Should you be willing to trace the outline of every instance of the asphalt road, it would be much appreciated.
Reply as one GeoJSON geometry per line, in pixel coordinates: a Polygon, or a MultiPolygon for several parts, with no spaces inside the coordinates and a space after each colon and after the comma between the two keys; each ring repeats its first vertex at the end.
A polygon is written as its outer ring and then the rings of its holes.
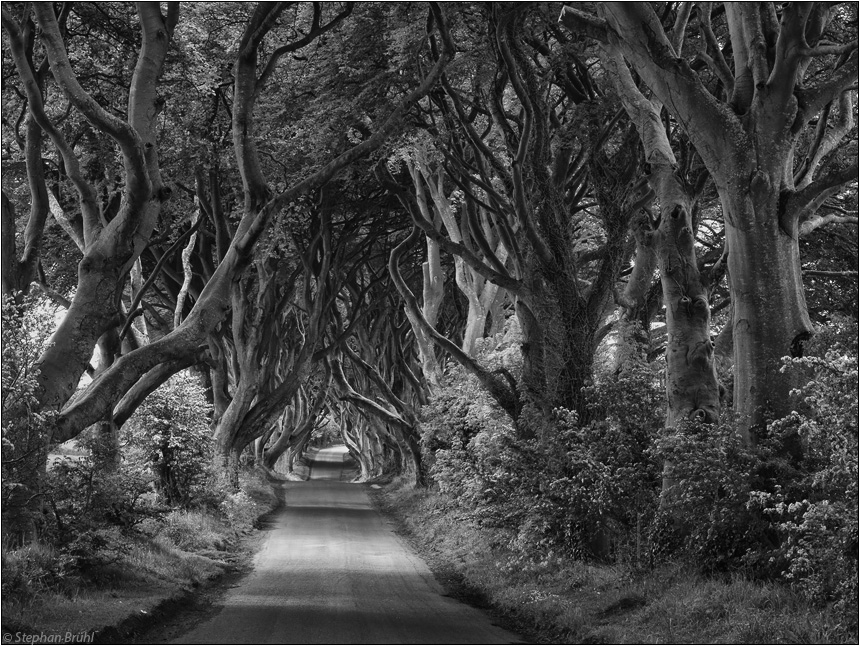
{"type": "Polygon", "coordinates": [[[286,506],[276,519],[255,559],[253,571],[225,596],[221,612],[174,641],[179,644],[488,644],[523,643],[519,637],[492,624],[490,618],[478,610],[447,597],[424,562],[390,529],[382,517],[372,508],[364,487],[340,481],[344,467],[345,447],[322,449],[311,466],[311,481],[287,483],[286,506]]]}

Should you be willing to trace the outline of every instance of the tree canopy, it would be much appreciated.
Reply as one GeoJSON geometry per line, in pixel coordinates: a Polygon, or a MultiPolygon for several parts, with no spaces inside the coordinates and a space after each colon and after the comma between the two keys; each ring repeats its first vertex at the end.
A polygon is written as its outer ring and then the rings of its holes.
{"type": "MultiPolygon", "coordinates": [[[[214,446],[213,473],[235,487],[243,452],[271,472],[298,459],[313,433],[335,424],[368,480],[394,468],[425,484],[439,443],[427,437],[427,415],[459,378],[479,389],[484,412],[522,443],[611,423],[614,401],[593,389],[627,380],[635,363],[640,388],[663,387],[665,403],[654,402],[665,442],[681,442],[686,426],[736,423],[745,451],[771,440],[770,422],[806,410],[797,395],[806,373],[785,369],[784,357],[803,359],[814,334],[857,319],[857,6],[850,3],[265,3],[8,3],[3,4],[3,99],[2,290],[14,326],[41,297],[61,309],[37,355],[3,356],[11,375],[27,372],[26,397],[6,397],[19,386],[4,366],[4,441],[10,447],[3,478],[37,493],[48,449],[93,428],[114,451],[105,468],[120,468],[118,433],[143,403],[175,374],[188,370],[203,384],[214,446]]],[[[680,449],[661,452],[663,504],[672,506],[680,449]]],[[[590,542],[598,555],[611,530],[608,513],[591,516],[590,542]]],[[[787,435],[774,452],[803,460],[804,439],[787,435]]],[[[636,452],[657,440],[636,434],[636,452]]]]}

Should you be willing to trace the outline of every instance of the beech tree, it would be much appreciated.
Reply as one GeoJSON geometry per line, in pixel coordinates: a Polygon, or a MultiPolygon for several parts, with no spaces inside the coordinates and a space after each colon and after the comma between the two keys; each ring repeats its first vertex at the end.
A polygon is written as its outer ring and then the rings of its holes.
{"type": "Polygon", "coordinates": [[[800,356],[813,329],[806,307],[798,242],[799,233],[843,186],[856,180],[857,164],[839,153],[850,141],[857,72],[857,40],[846,29],[853,8],[821,3],[756,4],[724,3],[718,12],[712,2],[680,7],[677,12],[690,18],[675,22],[678,31],[698,32],[697,51],[686,56],[677,50],[677,39],[664,28],[653,7],[646,3],[602,3],[594,15],[572,7],[564,7],[560,20],[574,31],[587,34],[615,48],[687,133],[715,182],[723,211],[728,271],[731,292],[735,382],[733,400],[747,442],[755,442],[756,429],[768,415],[781,416],[791,411],[791,376],[780,371],[782,356],[800,356]]]}
{"type": "MultiPolygon", "coordinates": [[[[501,375],[488,374],[467,357],[460,357],[515,420],[527,402],[543,414],[560,405],[575,410],[585,418],[590,414],[581,391],[592,377],[595,350],[606,331],[606,317],[614,308],[613,295],[624,262],[631,252],[628,223],[643,204],[637,204],[637,146],[628,146],[626,122],[603,94],[567,36],[538,7],[491,5],[467,15],[472,31],[471,67],[443,78],[443,93],[433,94],[422,124],[431,140],[434,160],[421,171],[417,194],[414,174],[401,172],[382,179],[385,186],[399,197],[422,233],[468,268],[469,273],[507,293],[514,302],[523,336],[522,389],[501,375]],[[452,226],[436,227],[454,192],[464,205],[452,226]],[[437,216],[422,208],[422,192],[431,196],[437,216]]],[[[456,351],[437,335],[433,337],[456,357],[456,351]]]]}
{"type": "MultiPolygon", "coordinates": [[[[339,349],[330,359],[333,380],[341,400],[366,417],[375,435],[384,439],[395,449],[402,470],[419,486],[424,481],[418,430],[419,406],[426,402],[430,387],[429,380],[420,379],[420,363],[414,352],[415,340],[412,329],[392,297],[390,283],[379,281],[374,284],[375,290],[352,294],[354,299],[364,301],[363,308],[367,314],[353,327],[351,338],[340,344],[339,349]]],[[[379,457],[369,456],[370,460],[364,460],[363,472],[372,472],[380,461],[379,457]]],[[[375,447],[372,442],[368,448],[378,451],[381,447],[378,440],[375,447]]]]}
{"type": "Polygon", "coordinates": [[[277,472],[278,465],[283,465],[281,469],[283,473],[290,474],[293,470],[296,458],[301,456],[311,437],[313,432],[328,416],[319,414],[324,412],[332,377],[330,370],[324,370],[318,382],[315,394],[310,391],[310,386],[301,385],[298,389],[291,405],[283,414],[276,424],[268,429],[260,438],[256,453],[258,462],[269,472],[274,472],[277,477],[282,477],[277,472]]]}
{"type": "MultiPolygon", "coordinates": [[[[77,288],[68,311],[39,363],[40,400],[45,407],[59,408],[69,399],[89,362],[95,342],[117,322],[118,312],[115,304],[130,269],[152,232],[162,202],[169,198],[171,191],[161,182],[154,124],[158,113],[156,89],[172,33],[178,17],[178,5],[172,4],[166,17],[156,3],[142,3],[139,8],[142,43],[128,95],[127,119],[120,119],[103,108],[79,84],[65,50],[58,20],[51,3],[35,3],[32,9],[54,80],[71,106],[80,111],[97,131],[114,140],[122,153],[126,181],[119,210],[110,222],[103,221],[95,189],[81,173],[79,157],[45,113],[39,85],[25,51],[21,23],[4,7],[3,26],[9,38],[19,75],[25,88],[30,118],[48,135],[59,152],[66,171],[78,194],[85,251],[79,267],[77,288]]],[[[41,186],[36,193],[38,201],[45,195],[41,186]]],[[[30,16],[24,15],[23,22],[29,24],[30,16]]]]}
{"type": "MultiPolygon", "coordinates": [[[[415,149],[413,158],[407,161],[409,172],[415,188],[415,202],[425,221],[433,221],[435,226],[442,226],[454,244],[471,243],[468,206],[465,202],[458,208],[452,201],[452,195],[446,194],[445,185],[446,176],[441,166],[432,171],[425,149],[419,147],[415,149]]],[[[493,309],[498,320],[500,306],[507,292],[485,278],[459,256],[454,256],[456,286],[467,299],[467,313],[461,349],[464,353],[472,355],[476,339],[483,337],[488,317],[493,309]]],[[[437,316],[428,316],[428,303],[441,299],[442,292],[441,285],[435,287],[441,280],[441,264],[438,259],[439,244],[431,238],[427,238],[428,252],[428,262],[426,271],[435,290],[430,292],[425,278],[422,312],[430,325],[435,326],[437,316]],[[432,294],[432,298],[428,298],[428,292],[432,294]]],[[[482,236],[487,242],[487,246],[501,265],[507,264],[507,251],[498,235],[492,228],[489,216],[485,209],[478,208],[482,236]]],[[[416,335],[420,334],[420,326],[413,325],[416,335]]]]}
{"type": "MultiPolygon", "coordinates": [[[[242,205],[239,220],[228,223],[216,204],[220,192],[207,205],[199,185],[194,189],[200,209],[209,208],[208,215],[198,211],[146,278],[138,259],[151,242],[163,206],[174,191],[162,180],[155,123],[165,103],[157,91],[174,30],[180,19],[178,5],[170,4],[166,16],[154,2],[137,6],[142,38],[127,95],[127,117],[103,104],[102,96],[85,90],[68,53],[63,26],[64,14],[56,15],[52,4],[25,5],[17,18],[3,5],[3,28],[11,44],[22,94],[26,97],[27,123],[37,124],[57,149],[63,175],[77,191],[80,227],[67,199],[54,209],[58,220],[69,220],[68,235],[83,246],[76,289],[68,311],[39,360],[38,410],[58,412],[46,442],[55,444],[72,438],[91,425],[103,422],[110,433],[133,412],[143,399],[175,372],[206,359],[217,364],[218,340],[231,334],[224,321],[243,291],[235,286],[252,266],[264,280],[265,266],[255,256],[258,241],[270,228],[273,218],[333,178],[340,170],[376,149],[404,125],[404,116],[435,84],[454,53],[443,10],[433,4],[425,28],[438,31],[440,47],[424,74],[411,70],[379,113],[366,120],[363,136],[331,154],[313,169],[271,185],[260,161],[255,125],[255,107],[286,56],[338,26],[352,12],[352,6],[261,4],[241,13],[245,30],[233,59],[231,122],[233,156],[242,184],[242,205]],[[70,145],[55,121],[64,117],[46,114],[40,88],[48,68],[70,111],[83,115],[97,135],[92,140],[109,139],[119,151],[122,165],[115,173],[121,196],[96,191],[81,161],[90,151],[78,141],[70,145]],[[156,315],[149,301],[173,255],[182,246],[187,253],[170,280],[179,278],[176,288],[165,295],[174,301],[170,316],[156,315]],[[98,341],[107,351],[94,380],[73,396],[98,341]],[[296,29],[290,31],[278,22],[283,12],[294,12],[296,29]],[[47,64],[33,64],[34,43],[45,47],[47,64]],[[152,336],[144,333],[155,319],[161,319],[152,336]],[[214,245],[206,234],[207,221],[214,228],[214,245]]],[[[52,199],[44,191],[40,162],[31,164],[33,195],[32,233],[17,265],[3,266],[9,289],[30,282],[38,253],[39,232],[52,199]]],[[[246,444],[268,429],[292,398],[291,390],[306,373],[299,370],[288,375],[243,417],[238,437],[246,444]]],[[[10,247],[11,200],[4,196],[4,251],[10,247]]],[[[38,132],[34,124],[27,148],[35,157],[38,132]]],[[[32,469],[32,489],[37,492],[40,469],[32,469]]],[[[307,367],[314,343],[307,346],[301,365],[307,367]]],[[[216,398],[225,390],[223,380],[211,390],[216,398]]],[[[214,94],[222,102],[228,97],[220,90],[214,94]]],[[[337,291],[319,305],[323,310],[337,291]]]]}
{"type": "MultiPolygon", "coordinates": [[[[693,195],[678,172],[679,166],[659,114],[661,107],[646,99],[638,89],[617,50],[610,46],[602,58],[603,66],[612,79],[628,114],[636,125],[645,150],[646,162],[650,169],[649,180],[659,200],[660,216],[653,231],[647,232],[638,239],[640,261],[648,255],[641,247],[651,247],[660,269],[667,328],[666,371],[668,410],[666,426],[675,427],[680,420],[691,418],[710,423],[718,421],[720,409],[719,386],[713,360],[714,345],[711,339],[709,294],[700,275],[695,250],[695,226],[693,222],[693,195]]],[[[679,51],[682,45],[684,13],[680,15],[674,47],[679,51]]]]}
{"type": "MultiPolygon", "coordinates": [[[[443,12],[434,9],[437,24],[442,27],[442,54],[418,88],[414,89],[373,134],[305,179],[274,195],[261,178],[253,134],[253,106],[257,93],[244,71],[256,68],[257,52],[265,36],[273,26],[276,15],[271,12],[284,9],[263,4],[256,9],[249,22],[235,68],[235,83],[233,116],[235,153],[244,182],[245,203],[242,217],[224,256],[189,313],[179,326],[163,337],[122,357],[113,365],[79,397],[63,410],[54,439],[60,441],[72,437],[105,414],[136,381],[160,364],[181,359],[196,351],[230,308],[230,288],[235,276],[245,269],[253,257],[254,243],[267,228],[273,214],[308,191],[323,184],[342,168],[381,145],[384,140],[401,125],[402,115],[434,85],[454,51],[445,31],[443,12]]],[[[285,51],[268,60],[273,66],[285,51]]]]}

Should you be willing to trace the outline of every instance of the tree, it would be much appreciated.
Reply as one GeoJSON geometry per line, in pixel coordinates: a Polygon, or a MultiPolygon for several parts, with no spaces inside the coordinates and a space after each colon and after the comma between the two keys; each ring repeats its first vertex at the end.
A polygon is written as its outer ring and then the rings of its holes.
{"type": "Polygon", "coordinates": [[[285,456],[286,472],[291,473],[295,461],[302,453],[319,424],[327,419],[325,415],[320,418],[320,413],[324,411],[332,379],[331,371],[325,370],[319,381],[316,394],[312,398],[308,388],[300,387],[290,408],[286,410],[277,425],[261,436],[257,454],[260,462],[266,470],[274,471],[285,456]],[[267,446],[272,437],[274,442],[267,446]]]}
{"type": "MultiPolygon", "coordinates": [[[[26,91],[29,115],[48,135],[59,152],[66,170],[78,193],[82,220],[82,237],[86,248],[79,268],[77,289],[68,311],[39,362],[40,401],[44,407],[59,408],[69,399],[88,363],[95,343],[107,330],[116,324],[118,313],[114,304],[130,268],[152,231],[162,202],[169,198],[170,192],[161,182],[155,140],[156,88],[178,13],[178,6],[173,4],[165,17],[156,3],[142,3],[139,10],[142,33],[142,45],[128,94],[128,119],[123,120],[105,110],[80,85],[70,64],[57,18],[50,3],[35,3],[33,11],[54,79],[72,107],[80,111],[97,131],[115,141],[122,153],[126,181],[119,210],[110,222],[105,223],[101,217],[95,188],[82,175],[78,158],[73,149],[45,113],[41,94],[25,49],[21,24],[4,7],[3,26],[9,37],[18,72],[26,91]]],[[[46,196],[40,186],[35,194],[46,196]]],[[[26,14],[23,22],[28,25],[30,18],[26,14]]]]}
{"type": "MultiPolygon", "coordinates": [[[[610,46],[602,53],[603,66],[611,77],[631,120],[635,123],[644,147],[650,182],[659,200],[660,214],[652,231],[645,232],[637,241],[639,249],[637,257],[640,261],[647,256],[643,248],[650,247],[660,269],[666,315],[667,344],[666,348],[667,428],[676,427],[682,420],[691,419],[711,423],[718,421],[720,409],[720,390],[713,359],[714,344],[711,339],[709,294],[700,274],[695,249],[695,227],[693,220],[694,191],[680,174],[678,164],[660,115],[661,107],[646,99],[637,88],[618,51],[610,46]]],[[[684,14],[680,14],[674,47],[680,52],[684,14]]]]}
{"type": "Polygon", "coordinates": [[[453,48],[445,30],[444,14],[434,6],[435,23],[442,31],[444,44],[441,55],[418,87],[410,92],[373,134],[326,164],[306,178],[275,195],[261,179],[254,141],[248,130],[256,94],[243,71],[252,67],[264,35],[272,26],[272,6],[261,6],[255,12],[247,29],[234,75],[234,130],[239,131],[234,140],[235,154],[244,177],[245,194],[243,214],[224,256],[189,313],[177,328],[156,341],[125,355],[115,363],[79,397],[63,410],[55,437],[57,441],[69,438],[104,415],[137,380],[161,363],[180,360],[195,352],[222,320],[230,305],[230,285],[252,260],[254,245],[270,223],[272,216],[300,196],[331,179],[338,171],[377,148],[402,125],[402,115],[432,87],[453,54],[453,48]]]}
{"type": "MultiPolygon", "coordinates": [[[[698,63],[680,55],[651,5],[644,3],[604,3],[598,7],[599,17],[568,6],[561,12],[562,23],[615,47],[686,132],[714,180],[722,205],[733,313],[734,367],[734,406],[747,442],[755,442],[756,430],[768,414],[783,415],[791,410],[792,377],[780,371],[780,358],[786,355],[801,356],[804,343],[813,332],[805,301],[798,243],[798,231],[839,189],[857,178],[857,162],[844,159],[838,148],[846,145],[857,72],[857,43],[848,30],[850,8],[817,3],[763,4],[725,3],[718,14],[709,2],[697,6],[694,22],[679,21],[679,29],[699,29],[698,63]]],[[[693,13],[683,6],[678,13],[693,13]]]]}
{"type": "MultiPolygon", "coordinates": [[[[416,340],[412,327],[407,321],[416,311],[406,312],[399,311],[392,297],[390,284],[376,280],[372,289],[359,293],[353,289],[353,298],[360,301],[365,315],[352,328],[351,338],[340,344],[339,351],[329,359],[335,385],[341,399],[363,415],[376,436],[386,440],[398,456],[401,470],[411,478],[417,487],[425,483],[419,444],[418,411],[420,404],[426,402],[430,387],[429,380],[419,379],[420,370],[413,354],[416,340]]],[[[378,456],[369,456],[370,460],[359,461],[364,475],[375,475],[374,463],[380,463],[378,456]]],[[[371,444],[369,448],[378,450],[381,446],[371,444]]]]}

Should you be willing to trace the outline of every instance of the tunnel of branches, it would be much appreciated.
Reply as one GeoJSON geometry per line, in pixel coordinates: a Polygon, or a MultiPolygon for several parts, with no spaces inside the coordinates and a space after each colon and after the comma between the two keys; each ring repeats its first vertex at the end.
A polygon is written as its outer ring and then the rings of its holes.
{"type": "Polygon", "coordinates": [[[152,394],[182,374],[203,388],[217,475],[236,486],[240,465],[253,464],[277,478],[289,477],[309,446],[320,441],[346,444],[363,482],[399,473],[422,485],[434,439],[421,429],[428,410],[465,398],[513,438],[539,438],[566,410],[582,428],[607,414],[587,397],[593,385],[613,380],[633,361],[653,366],[665,399],[653,405],[669,429],[686,420],[711,423],[736,413],[744,441],[754,445],[765,416],[789,413],[793,382],[779,370],[781,356],[800,357],[817,324],[856,314],[856,5],[823,3],[756,9],[742,3],[587,3],[565,8],[551,3],[161,3],[10,3],[3,5],[3,295],[21,308],[36,298],[60,308],[51,342],[36,354],[37,375],[22,410],[51,416],[44,436],[15,440],[17,481],[35,488],[48,447],[90,433],[101,437],[114,464],[122,427],[152,394]]]}

